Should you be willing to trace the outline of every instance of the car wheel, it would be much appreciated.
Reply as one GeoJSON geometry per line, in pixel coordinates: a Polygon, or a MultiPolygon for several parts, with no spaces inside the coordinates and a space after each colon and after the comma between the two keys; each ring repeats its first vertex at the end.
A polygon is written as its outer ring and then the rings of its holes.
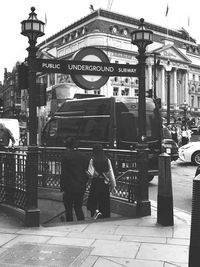
{"type": "Polygon", "coordinates": [[[196,151],[192,156],[192,163],[194,163],[196,165],[200,165],[200,151],[196,151]]]}

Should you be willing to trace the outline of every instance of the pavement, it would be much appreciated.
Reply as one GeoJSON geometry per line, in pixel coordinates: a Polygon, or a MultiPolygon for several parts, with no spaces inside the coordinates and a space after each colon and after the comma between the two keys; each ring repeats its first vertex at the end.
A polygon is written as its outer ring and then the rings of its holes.
{"type": "Polygon", "coordinates": [[[139,218],[127,218],[117,217],[109,219],[89,220],[80,222],[53,224],[31,228],[24,227],[20,221],[0,211],[0,267],[18,266],[37,266],[42,267],[46,266],[57,267],[80,267],[120,267],[124,266],[131,267],[184,267],[188,266],[189,249],[191,216],[190,214],[174,208],[174,226],[164,226],[157,224],[157,213],[156,202],[151,201],[151,216],[139,218]]]}

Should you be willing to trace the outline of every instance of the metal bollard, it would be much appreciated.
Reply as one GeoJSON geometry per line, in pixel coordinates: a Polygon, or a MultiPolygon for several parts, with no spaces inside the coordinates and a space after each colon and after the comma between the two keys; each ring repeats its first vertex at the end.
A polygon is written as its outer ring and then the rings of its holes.
{"type": "Polygon", "coordinates": [[[138,144],[137,149],[137,169],[139,170],[138,183],[137,203],[137,215],[140,217],[145,216],[149,216],[151,213],[151,207],[149,199],[148,182],[148,156],[149,150],[146,145],[146,144],[141,143],[143,144],[138,144]]]}
{"type": "Polygon", "coordinates": [[[191,224],[190,240],[189,253],[189,267],[199,267],[200,265],[200,174],[194,178],[193,181],[193,186],[192,205],[191,224]]]}
{"type": "Polygon", "coordinates": [[[166,153],[162,153],[159,157],[159,167],[158,186],[157,207],[157,223],[158,223],[164,226],[172,226],[174,225],[173,206],[172,183],[171,178],[171,157],[166,153]]]}

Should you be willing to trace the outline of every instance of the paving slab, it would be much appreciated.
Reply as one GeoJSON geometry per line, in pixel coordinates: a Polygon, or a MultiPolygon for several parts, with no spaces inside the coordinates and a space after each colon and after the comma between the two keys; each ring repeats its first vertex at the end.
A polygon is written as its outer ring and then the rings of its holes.
{"type": "Polygon", "coordinates": [[[101,256],[106,257],[115,257],[135,258],[140,246],[140,243],[133,242],[129,242],[121,241],[120,242],[104,240],[97,240],[91,245],[95,248],[91,251],[91,255],[101,256]]]}
{"type": "Polygon", "coordinates": [[[42,243],[42,244],[47,242],[50,238],[51,237],[41,236],[24,235],[20,235],[15,238],[11,240],[3,245],[4,248],[10,248],[14,245],[15,245],[20,242],[26,243],[28,244],[34,242],[36,242],[38,244],[42,243]]]}
{"type": "Polygon", "coordinates": [[[7,250],[0,254],[0,260],[1,264],[7,264],[7,266],[19,266],[17,265],[24,266],[46,266],[53,267],[57,266],[61,267],[72,266],[80,266],[84,262],[85,258],[89,255],[91,248],[78,247],[68,246],[54,246],[56,245],[29,243],[31,244],[18,243],[11,248],[7,250]]]}
{"type": "MultiPolygon", "coordinates": [[[[110,259],[110,261],[120,264],[120,266],[133,267],[133,266],[136,267],[163,267],[164,262],[149,261],[133,259],[121,258],[117,258],[107,257],[105,258],[110,259]]],[[[105,264],[104,266],[106,266],[105,264]]]]}
{"type": "Polygon", "coordinates": [[[122,236],[121,240],[124,241],[136,242],[147,243],[157,243],[166,244],[167,242],[167,238],[165,237],[159,237],[143,236],[137,236],[129,235],[125,235],[123,236],[122,236]]]}
{"type": "MultiPolygon", "coordinates": [[[[68,237],[75,238],[93,239],[106,240],[118,240],[118,241],[122,239],[122,236],[120,235],[109,234],[93,233],[84,232],[80,233],[70,233],[66,236],[68,237]]],[[[125,239],[124,241],[126,241],[125,239]]]]}
{"type": "Polygon", "coordinates": [[[2,246],[12,240],[16,238],[17,236],[18,235],[12,234],[5,234],[7,233],[4,234],[0,233],[0,246],[2,246]]]}
{"type": "Polygon", "coordinates": [[[133,267],[186,267],[188,262],[189,247],[190,239],[190,215],[179,210],[174,212],[174,226],[167,227],[157,224],[156,212],[156,208],[153,207],[151,216],[146,216],[142,218],[121,218],[107,219],[76,222],[71,223],[65,222],[57,224],[50,224],[44,226],[29,228],[21,225],[13,218],[0,214],[0,267],[21,267],[25,266],[34,267],[47,267],[45,266],[58,267],[66,266],[73,267],[133,267]],[[64,253],[68,255],[68,258],[63,258],[64,253]],[[25,248],[30,249],[27,253],[25,248]]]}
{"type": "Polygon", "coordinates": [[[150,227],[141,227],[123,226],[119,226],[116,230],[116,232],[114,233],[121,235],[128,235],[143,236],[160,237],[172,237],[173,233],[173,229],[170,227],[162,227],[158,226],[150,227]]]}
{"type": "Polygon", "coordinates": [[[137,255],[137,259],[154,260],[161,261],[165,261],[177,263],[187,263],[188,259],[188,247],[186,246],[171,245],[155,244],[150,244],[145,243],[141,244],[139,251],[137,255]]]}
{"type": "Polygon", "coordinates": [[[94,243],[95,240],[93,239],[87,239],[75,238],[59,237],[53,237],[49,239],[47,243],[50,244],[66,245],[79,246],[89,247],[90,246],[94,243]]]}

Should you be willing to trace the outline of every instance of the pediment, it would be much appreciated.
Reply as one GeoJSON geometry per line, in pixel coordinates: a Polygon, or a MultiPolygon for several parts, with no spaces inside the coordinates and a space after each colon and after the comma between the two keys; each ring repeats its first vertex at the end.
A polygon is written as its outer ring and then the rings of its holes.
{"type": "Polygon", "coordinates": [[[44,51],[39,51],[39,52],[37,57],[41,59],[55,59],[55,57],[47,51],[43,50],[44,51]]]}
{"type": "Polygon", "coordinates": [[[166,45],[158,49],[154,50],[154,52],[156,52],[160,53],[160,57],[167,60],[175,61],[187,64],[190,64],[191,62],[191,60],[185,55],[179,49],[173,45],[166,45]]]}

